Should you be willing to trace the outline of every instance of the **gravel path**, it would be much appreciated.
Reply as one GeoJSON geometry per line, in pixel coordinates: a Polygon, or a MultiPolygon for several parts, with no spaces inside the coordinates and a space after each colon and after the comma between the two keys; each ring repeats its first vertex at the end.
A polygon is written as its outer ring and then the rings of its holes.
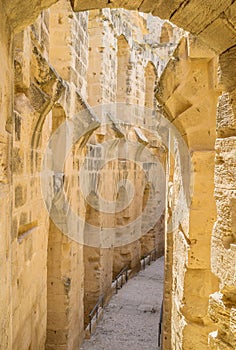
{"type": "Polygon", "coordinates": [[[157,339],[158,325],[162,298],[164,266],[164,258],[160,258],[138,274],[138,275],[128,281],[128,282],[111,300],[105,310],[103,318],[99,323],[94,334],[90,340],[85,340],[80,350],[157,350],[157,339]]]}

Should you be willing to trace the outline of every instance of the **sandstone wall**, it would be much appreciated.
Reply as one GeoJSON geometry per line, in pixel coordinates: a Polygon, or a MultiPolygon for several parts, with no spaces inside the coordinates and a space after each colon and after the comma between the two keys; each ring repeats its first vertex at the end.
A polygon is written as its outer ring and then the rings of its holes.
{"type": "MultiPolygon", "coordinates": [[[[234,75],[235,47],[235,4],[230,1],[216,1],[212,3],[190,1],[178,2],[148,1],[131,2],[115,1],[107,5],[102,1],[72,1],[74,8],[80,11],[107,6],[118,6],[150,12],[169,19],[200,37],[211,46],[220,57],[221,86],[223,93],[219,100],[217,123],[218,132],[216,166],[216,183],[217,217],[212,240],[212,256],[209,255],[209,236],[215,216],[209,215],[207,210],[195,211],[198,218],[194,219],[194,209],[190,214],[193,219],[191,223],[178,228],[179,235],[168,235],[166,239],[168,243],[166,256],[167,292],[172,301],[173,311],[166,310],[165,317],[174,315],[172,323],[172,345],[177,342],[188,348],[195,346],[196,337],[189,337],[191,327],[203,334],[201,348],[206,346],[205,330],[209,331],[209,325],[214,328],[208,340],[212,349],[235,348],[235,318],[234,311],[235,307],[234,254],[234,166],[234,140],[235,130],[234,97],[235,82],[234,75]],[[198,233],[202,230],[208,242],[202,251],[207,257],[206,261],[201,255],[201,245],[195,244],[195,240],[202,241],[198,233]],[[213,324],[205,316],[208,303],[208,294],[216,290],[210,300],[210,314],[213,324]],[[193,311],[187,307],[200,296],[201,307],[193,311]],[[205,286],[213,285],[206,291],[198,287],[203,278],[209,282],[205,286]],[[176,258],[179,251],[187,265],[187,271],[182,270],[186,267],[176,258]],[[196,279],[196,290],[188,291],[189,282],[196,279]],[[212,266],[212,270],[219,278],[219,287],[210,271],[209,262],[212,266]],[[189,233],[193,232],[197,237],[185,235],[189,225],[189,233]],[[194,248],[194,255],[189,255],[194,248]],[[186,325],[186,320],[193,323],[186,325]],[[175,267],[172,272],[172,261],[175,267]],[[183,300],[184,306],[183,310],[181,304],[183,300]],[[206,321],[207,327],[203,329],[206,321]],[[174,292],[172,296],[172,285],[174,292]]],[[[4,3],[4,8],[0,12],[1,52],[4,58],[1,68],[1,88],[2,92],[1,107],[1,122],[2,163],[1,188],[3,217],[11,217],[10,213],[16,198],[23,207],[14,208],[15,220],[3,221],[3,241],[1,255],[5,288],[1,288],[1,320],[2,324],[1,345],[4,349],[11,348],[11,320],[10,299],[12,287],[10,281],[11,247],[9,243],[9,232],[13,233],[13,241],[14,253],[21,252],[22,246],[26,248],[24,254],[20,254],[21,268],[34,274],[33,260],[41,261],[37,271],[42,271],[42,281],[36,280],[36,286],[43,289],[41,299],[45,298],[45,274],[46,270],[45,241],[38,236],[33,239],[27,234],[20,246],[19,236],[31,230],[31,225],[29,195],[27,191],[29,184],[22,179],[25,190],[19,186],[19,175],[17,171],[23,171],[27,176],[32,172],[28,168],[30,163],[24,159],[23,165],[17,154],[19,148],[19,122],[26,112],[31,116],[30,123],[36,120],[39,115],[34,115],[34,111],[41,107],[44,100],[39,98],[36,102],[41,101],[39,106],[33,103],[33,117],[27,101],[31,99],[29,92],[24,105],[24,111],[15,113],[14,117],[16,124],[12,130],[11,126],[13,118],[12,107],[12,93],[13,89],[11,39],[10,31],[18,32],[34,21],[44,8],[50,7],[54,1],[46,0],[21,2],[17,0],[4,3]],[[6,169],[11,169],[10,158],[16,159],[16,172],[12,180],[6,169]],[[32,256],[31,243],[39,243],[43,249],[32,256]],[[16,154],[12,152],[13,139],[10,131],[16,133],[14,144],[16,154]],[[22,226],[19,220],[28,220],[22,226]]],[[[181,131],[185,130],[184,114],[191,112],[188,121],[193,121],[191,128],[187,128],[186,140],[193,149],[196,173],[205,176],[205,165],[208,161],[207,174],[210,185],[210,196],[207,189],[205,198],[197,196],[204,191],[200,185],[196,192],[196,201],[208,210],[208,199],[212,215],[212,176],[215,135],[211,132],[216,129],[211,123],[215,118],[216,96],[203,88],[200,96],[205,102],[205,94],[212,105],[209,110],[200,105],[199,111],[191,108],[197,104],[199,87],[197,83],[203,79],[211,91],[216,75],[211,53],[199,45],[196,56],[190,52],[191,61],[185,51],[171,62],[169,73],[178,61],[185,62],[194,69],[186,70],[188,76],[182,74],[184,70],[174,71],[181,79],[175,81],[175,75],[170,75],[168,82],[172,87],[169,95],[162,99],[163,104],[168,100],[167,104],[173,117],[183,116],[183,121],[177,124],[181,131]],[[192,101],[188,91],[178,92],[178,82],[189,81],[188,89],[197,100],[192,101]],[[194,60],[204,74],[195,75],[194,60]],[[199,120],[198,112],[204,116],[203,121],[199,120]]],[[[16,84],[20,85],[19,95],[25,95],[31,75],[27,72],[29,63],[27,59],[23,66],[16,64],[20,79],[16,84]]],[[[43,147],[39,141],[42,129],[40,122],[33,139],[39,149],[34,154],[34,167],[43,147]]],[[[181,179],[178,169],[178,163],[172,165],[170,160],[171,181],[181,179]]],[[[42,225],[34,227],[45,237],[44,227],[48,225],[46,216],[42,215],[38,221],[42,225]]],[[[24,347],[30,346],[31,338],[29,320],[27,323],[24,347]]],[[[72,100],[79,104],[80,99],[73,85],[69,85],[72,100]]],[[[12,338],[17,339],[18,329],[22,329],[22,323],[15,318],[15,324],[19,324],[19,328],[14,330],[12,338]]],[[[34,311],[34,300],[39,292],[34,290],[29,303],[34,311]]],[[[40,312],[40,322],[45,325],[45,304],[40,312]]],[[[15,266],[15,256],[12,255],[14,272],[13,277],[19,273],[21,269],[15,266]]],[[[36,337],[40,342],[45,336],[45,331],[39,330],[36,337]]],[[[38,53],[42,50],[36,45],[33,62],[37,62],[38,53]]],[[[41,210],[40,201],[36,192],[34,205],[41,210]]],[[[43,23],[45,42],[47,42],[47,24],[43,23]]],[[[50,97],[54,94],[46,82],[46,90],[50,97]]],[[[21,278],[21,285],[28,288],[28,281],[21,278]]],[[[29,151],[24,139],[23,153],[29,151]]],[[[162,41],[166,40],[167,33],[162,32],[162,41]]],[[[37,171],[32,179],[38,182],[37,171]]],[[[44,105],[49,113],[51,104],[44,105]]],[[[22,125],[29,122],[24,116],[22,125]]],[[[29,57],[27,44],[25,57],[29,57]]],[[[42,118],[44,122],[45,114],[40,111],[42,118]]],[[[174,209],[170,200],[169,210],[174,209]]],[[[37,304],[36,313],[42,308],[37,304]]],[[[200,176],[196,184],[202,184],[200,176]]],[[[65,102],[66,115],[69,108],[65,102]]],[[[178,187],[173,194],[178,196],[178,187]]],[[[36,316],[34,326],[39,320],[36,316]]],[[[35,193],[37,187],[32,186],[35,193]]],[[[29,36],[27,32],[23,35],[29,36]]]]}
{"type": "Polygon", "coordinates": [[[0,132],[0,178],[1,214],[0,218],[1,226],[0,258],[1,262],[1,272],[0,277],[2,287],[0,293],[0,347],[2,349],[11,349],[11,333],[12,327],[11,298],[12,294],[11,271],[11,233],[12,229],[11,224],[11,217],[12,203],[11,199],[12,187],[10,155],[12,147],[12,122],[11,118],[12,114],[12,105],[13,101],[12,97],[13,83],[12,50],[11,39],[11,33],[8,25],[4,7],[2,3],[0,5],[0,47],[2,55],[2,61],[0,71],[1,76],[0,89],[0,113],[1,117],[0,132]]]}
{"type": "MultiPolygon", "coordinates": [[[[40,178],[41,168],[46,146],[52,133],[71,115],[86,107],[82,95],[86,88],[81,81],[85,81],[85,70],[81,69],[73,76],[63,76],[69,65],[73,68],[72,62],[67,63],[68,53],[63,51],[61,39],[60,33],[55,33],[49,28],[55,20],[65,21],[73,12],[66,13],[62,11],[62,18],[53,7],[52,12],[47,11],[43,12],[34,24],[15,36],[14,40],[15,54],[15,115],[13,149],[13,182],[14,190],[13,205],[13,237],[12,245],[13,255],[12,262],[13,266],[12,283],[14,289],[13,306],[13,343],[12,347],[16,349],[37,348],[42,350],[45,346],[49,349],[59,347],[74,348],[79,345],[83,336],[83,251],[82,246],[68,238],[50,221],[41,192],[40,178]],[[60,71],[56,71],[58,62],[54,62],[52,52],[56,52],[59,46],[66,58],[61,56],[60,71]],[[49,64],[50,57],[56,68],[49,64]],[[77,93],[79,84],[81,93],[77,93]],[[63,77],[67,79],[63,83],[63,77]]],[[[57,168],[57,152],[50,167],[54,171],[51,176],[52,186],[64,178],[68,199],[75,206],[79,206],[75,194],[77,174],[72,154],[61,178],[57,168]]],[[[68,26],[63,28],[63,33],[67,39],[72,37],[72,28],[68,26]]],[[[59,156],[63,158],[63,145],[68,142],[65,135],[58,141],[62,150],[59,156]]],[[[61,225],[68,225],[67,218],[62,212],[59,221],[61,225]]],[[[75,16],[73,26],[83,22],[83,16],[75,16]]]]}
{"type": "Polygon", "coordinates": [[[215,195],[217,211],[217,220],[214,226],[212,237],[212,270],[219,279],[219,290],[210,297],[209,313],[211,318],[215,324],[215,328],[209,337],[210,349],[225,348],[233,349],[236,346],[235,337],[236,322],[235,313],[235,265],[236,261],[235,244],[235,157],[235,101],[234,97],[235,91],[235,84],[231,81],[230,76],[232,72],[229,68],[230,63],[234,54],[234,50],[230,50],[220,56],[220,81],[224,91],[218,99],[217,116],[217,131],[215,167],[215,195]]]}
{"type": "MultiPolygon", "coordinates": [[[[39,52],[37,39],[30,40],[30,30],[27,29],[14,37],[15,61],[15,97],[14,102],[15,116],[12,158],[13,194],[13,206],[12,213],[13,227],[12,248],[13,254],[12,263],[13,269],[12,273],[13,297],[12,303],[13,317],[12,323],[13,327],[13,348],[28,348],[38,346],[42,348],[45,342],[45,332],[47,313],[47,248],[48,226],[48,216],[45,210],[40,191],[40,176],[43,147],[50,133],[48,119],[42,136],[42,129],[34,133],[37,121],[47,108],[49,101],[49,97],[44,99],[44,92],[41,87],[43,83],[47,83],[52,77],[48,71],[46,76],[42,76],[42,68],[45,68],[45,62],[39,52]],[[37,277],[40,272],[40,278],[37,277]]],[[[42,33],[47,36],[46,23],[43,16],[39,24],[43,27],[42,33]]],[[[34,31],[35,36],[40,33],[35,26],[34,31]]]]}
{"type": "MultiPolygon", "coordinates": [[[[181,223],[167,236],[166,257],[166,274],[169,279],[172,274],[172,281],[171,286],[166,280],[165,301],[165,316],[166,320],[164,342],[167,346],[181,349],[198,348],[234,348],[234,326],[233,305],[235,260],[233,246],[234,242],[233,225],[233,193],[226,198],[222,191],[223,183],[227,189],[231,181],[222,176],[223,168],[228,166],[227,155],[231,160],[232,167],[233,137],[216,140],[216,157],[214,150],[214,143],[216,138],[214,117],[210,118],[216,114],[217,95],[219,95],[221,87],[217,78],[217,60],[205,48],[205,57],[203,61],[204,46],[189,38],[187,43],[182,42],[174,55],[176,60],[169,63],[161,79],[159,92],[157,96],[164,105],[170,118],[174,118],[174,123],[182,132],[190,149],[193,168],[192,173],[193,190],[191,203],[188,211],[189,223],[181,223]],[[172,317],[171,342],[169,336],[168,324],[172,317]],[[174,76],[171,84],[165,85],[174,69],[174,76]],[[212,194],[215,194],[217,204],[217,217],[215,208],[215,201],[212,194]],[[204,82],[204,71],[208,73],[204,82]],[[214,193],[214,172],[216,189],[214,193]],[[177,79],[181,76],[182,85],[177,79]],[[168,306],[172,300],[172,309],[168,306]],[[203,114],[207,115],[208,124],[203,114]],[[200,72],[201,79],[196,78],[200,72]],[[216,216],[218,220],[213,227],[216,216]],[[199,112],[198,118],[194,110],[199,112]],[[214,159],[217,163],[214,168],[214,159]],[[211,196],[208,195],[211,187],[211,196]],[[198,129],[202,122],[202,128],[198,129]],[[217,292],[220,287],[221,293],[217,292]]],[[[232,116],[226,93],[220,97],[218,108],[218,130],[225,136],[230,128],[230,123],[224,119],[232,116]]],[[[169,212],[171,218],[180,186],[181,176],[179,164],[172,165],[169,172],[174,174],[170,177],[172,189],[171,193],[172,199],[169,212]]]]}

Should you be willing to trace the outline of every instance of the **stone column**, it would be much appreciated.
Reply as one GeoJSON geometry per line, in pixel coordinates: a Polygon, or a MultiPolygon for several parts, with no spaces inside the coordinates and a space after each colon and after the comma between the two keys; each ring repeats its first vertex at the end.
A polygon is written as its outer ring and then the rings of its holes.
{"type": "Polygon", "coordinates": [[[164,344],[170,348],[183,349],[195,348],[208,349],[208,335],[214,327],[208,313],[209,295],[218,289],[218,280],[211,270],[211,234],[216,214],[214,196],[214,167],[215,121],[217,98],[218,92],[216,88],[217,82],[216,76],[217,66],[217,61],[213,53],[202,44],[194,42],[191,37],[187,40],[183,39],[163,73],[159,84],[158,99],[163,106],[167,117],[174,125],[182,137],[188,148],[189,155],[192,165],[191,171],[187,170],[179,142],[174,136],[174,147],[172,155],[174,159],[173,170],[173,200],[171,209],[173,213],[172,221],[174,225],[171,234],[167,239],[173,247],[166,247],[167,251],[166,259],[172,259],[172,269],[166,270],[166,277],[170,279],[172,273],[172,281],[166,281],[166,306],[171,294],[172,302],[172,310],[164,319],[168,322],[171,313],[171,325],[165,324],[164,344]],[[191,200],[188,199],[188,193],[191,193],[191,200]],[[171,341],[168,340],[171,332],[171,341]]]}
{"type": "Polygon", "coordinates": [[[217,220],[214,227],[212,239],[212,270],[219,279],[219,290],[211,295],[210,302],[209,311],[211,318],[215,323],[215,329],[209,336],[210,349],[234,349],[236,346],[236,319],[235,314],[236,292],[235,267],[236,263],[236,119],[235,115],[236,109],[236,90],[235,73],[236,67],[235,63],[236,55],[236,51],[235,46],[220,55],[220,80],[224,91],[218,100],[217,121],[217,131],[218,137],[216,141],[215,188],[215,195],[217,207],[217,220]]]}

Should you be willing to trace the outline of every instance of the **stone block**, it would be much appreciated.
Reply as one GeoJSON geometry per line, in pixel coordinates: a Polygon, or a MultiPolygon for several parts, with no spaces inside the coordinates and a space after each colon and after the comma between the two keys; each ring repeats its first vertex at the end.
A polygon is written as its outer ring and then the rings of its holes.
{"type": "Polygon", "coordinates": [[[209,215],[215,212],[214,187],[214,165],[215,151],[200,151],[198,152],[193,152],[191,156],[192,166],[192,180],[193,192],[192,196],[191,209],[196,210],[196,209],[200,210],[207,209],[209,215]]]}
{"type": "Polygon", "coordinates": [[[199,59],[206,58],[211,59],[215,57],[216,57],[216,55],[214,51],[212,50],[203,42],[197,37],[190,34],[187,38],[188,50],[188,56],[192,59],[199,59]]]}
{"type": "Polygon", "coordinates": [[[219,278],[221,288],[226,284],[230,285],[234,285],[236,280],[235,265],[236,267],[236,253],[235,244],[228,244],[232,241],[232,236],[228,233],[227,229],[221,229],[218,224],[219,220],[215,226],[213,232],[211,251],[212,251],[211,264],[213,273],[219,278]]]}
{"type": "Polygon", "coordinates": [[[236,82],[235,72],[236,70],[235,56],[236,52],[236,48],[234,45],[224,52],[219,56],[220,72],[220,81],[226,91],[231,92],[235,90],[236,82]]]}
{"type": "Polygon", "coordinates": [[[30,58],[31,58],[30,54],[31,44],[29,28],[28,28],[23,31],[15,35],[14,40],[15,51],[14,54],[15,81],[15,92],[26,92],[30,85],[30,58]]]}
{"type": "MultiPolygon", "coordinates": [[[[225,0],[218,0],[213,3],[209,3],[203,0],[197,1],[199,0],[193,0],[190,2],[178,7],[174,14],[172,15],[171,19],[175,24],[181,27],[184,23],[184,29],[187,27],[190,32],[194,34],[198,34],[202,32],[206,28],[208,29],[211,24],[227,7],[231,4],[229,0],[223,1],[225,0]],[[199,14],[196,17],[196,11],[199,14]]],[[[215,43],[214,47],[217,45],[215,43]]]]}
{"type": "Polygon", "coordinates": [[[236,188],[236,137],[228,137],[230,138],[217,139],[216,144],[216,156],[215,177],[215,182],[217,188],[232,190],[236,188]]]}
{"type": "Polygon", "coordinates": [[[234,29],[236,26],[236,5],[235,3],[231,3],[233,4],[227,8],[224,12],[227,19],[232,25],[233,23],[234,29]]]}
{"type": "Polygon", "coordinates": [[[232,91],[231,93],[226,92],[222,94],[219,98],[218,106],[217,111],[217,131],[219,136],[222,137],[230,136],[235,134],[236,126],[236,119],[235,115],[236,109],[236,91],[232,91]]]}
{"type": "Polygon", "coordinates": [[[199,270],[192,269],[188,269],[185,274],[184,289],[184,300],[183,311],[185,316],[193,322],[202,321],[207,317],[208,310],[209,294],[210,294],[218,290],[219,286],[217,277],[209,270],[197,269],[199,270]]]}
{"type": "Polygon", "coordinates": [[[17,174],[18,175],[22,174],[24,170],[24,151],[19,148],[13,148],[12,157],[12,169],[13,173],[17,174]]]}
{"type": "Polygon", "coordinates": [[[214,48],[214,51],[218,54],[224,53],[229,48],[235,45],[235,29],[230,23],[225,16],[221,16],[214,21],[199,34],[199,38],[206,42],[210,47],[214,48]],[[217,33],[220,35],[217,35],[217,40],[215,40],[216,34],[217,33]]]}
{"type": "Polygon", "coordinates": [[[15,207],[18,208],[22,206],[26,203],[27,197],[27,189],[26,185],[17,184],[15,188],[15,207]]]}
{"type": "Polygon", "coordinates": [[[212,340],[213,344],[218,342],[219,343],[228,344],[230,350],[236,347],[236,329],[235,310],[234,306],[223,298],[225,296],[220,293],[214,293],[210,299],[209,308],[209,312],[212,319],[217,325],[217,332],[216,336],[212,340]]]}
{"type": "Polygon", "coordinates": [[[0,140],[0,185],[6,184],[9,182],[8,177],[8,149],[7,144],[3,143],[0,140]]]}

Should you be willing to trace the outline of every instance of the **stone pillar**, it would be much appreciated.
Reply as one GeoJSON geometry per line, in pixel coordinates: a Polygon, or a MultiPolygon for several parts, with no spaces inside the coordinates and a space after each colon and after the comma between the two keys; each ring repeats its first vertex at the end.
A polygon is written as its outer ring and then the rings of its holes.
{"type": "MultiPolygon", "coordinates": [[[[68,229],[68,220],[67,216],[63,210],[57,212],[56,220],[56,224],[50,219],[48,242],[47,267],[47,330],[46,349],[56,349],[61,348],[72,349],[76,348],[80,345],[84,335],[84,327],[83,318],[84,314],[83,301],[83,280],[84,276],[83,259],[83,247],[81,243],[68,237],[65,233],[70,233],[71,225],[68,229]],[[64,228],[64,233],[59,229],[64,228]]],[[[52,144],[52,158],[54,173],[61,169],[61,162],[66,157],[65,171],[64,175],[59,174],[57,180],[55,175],[54,181],[62,181],[68,200],[75,211],[79,206],[79,202],[77,194],[78,184],[75,180],[78,179],[77,169],[72,167],[76,164],[75,159],[75,155],[72,149],[69,156],[62,153],[66,151],[67,135],[63,133],[58,132],[56,140],[52,144]]],[[[58,127],[66,120],[65,112],[62,106],[58,105],[52,109],[52,132],[56,132],[58,127]]],[[[55,221],[54,208],[52,204],[51,212],[55,221]]]]}
{"type": "Polygon", "coordinates": [[[171,328],[172,306],[172,300],[173,270],[173,235],[172,218],[173,186],[174,162],[173,156],[170,151],[173,147],[173,137],[171,137],[171,133],[169,130],[168,135],[168,148],[166,160],[166,200],[165,231],[165,237],[164,254],[165,260],[164,277],[163,300],[163,326],[162,343],[163,349],[171,349],[171,328]]]}
{"type": "Polygon", "coordinates": [[[171,208],[174,216],[172,220],[175,226],[172,228],[171,235],[166,239],[173,247],[166,247],[166,260],[173,264],[166,272],[166,278],[172,278],[172,282],[166,280],[165,304],[168,309],[168,316],[164,315],[165,322],[164,329],[164,341],[169,348],[182,349],[196,348],[207,349],[208,345],[208,335],[214,327],[208,313],[209,295],[218,289],[218,280],[211,270],[211,234],[216,214],[214,196],[214,171],[215,117],[218,92],[216,88],[217,82],[217,61],[213,53],[206,48],[201,43],[197,43],[190,37],[187,42],[183,39],[166,68],[159,82],[158,100],[163,106],[167,116],[173,123],[188,146],[192,169],[186,174],[185,160],[181,151],[178,140],[174,140],[174,147],[172,155],[174,159],[173,170],[173,200],[171,208]],[[171,312],[167,302],[171,295],[172,303],[171,312]],[[170,319],[171,314],[171,325],[168,334],[168,326],[166,321],[170,319]],[[192,191],[190,203],[188,199],[188,191],[192,191]],[[182,188],[183,196],[179,197],[182,188]],[[171,332],[171,341],[168,340],[171,332]],[[179,203],[181,205],[176,213],[179,203]],[[182,218],[176,221],[176,217],[182,218]]]}
{"type": "Polygon", "coordinates": [[[210,349],[234,349],[236,346],[236,319],[235,314],[236,292],[235,267],[236,261],[236,160],[236,120],[235,113],[236,109],[235,78],[234,80],[236,66],[235,65],[236,51],[234,46],[220,56],[220,82],[222,83],[224,92],[219,98],[217,116],[217,130],[218,138],[216,142],[215,188],[215,195],[217,206],[217,220],[214,227],[212,241],[212,270],[219,279],[219,290],[211,295],[209,309],[210,315],[215,324],[215,328],[209,336],[210,349]]]}

